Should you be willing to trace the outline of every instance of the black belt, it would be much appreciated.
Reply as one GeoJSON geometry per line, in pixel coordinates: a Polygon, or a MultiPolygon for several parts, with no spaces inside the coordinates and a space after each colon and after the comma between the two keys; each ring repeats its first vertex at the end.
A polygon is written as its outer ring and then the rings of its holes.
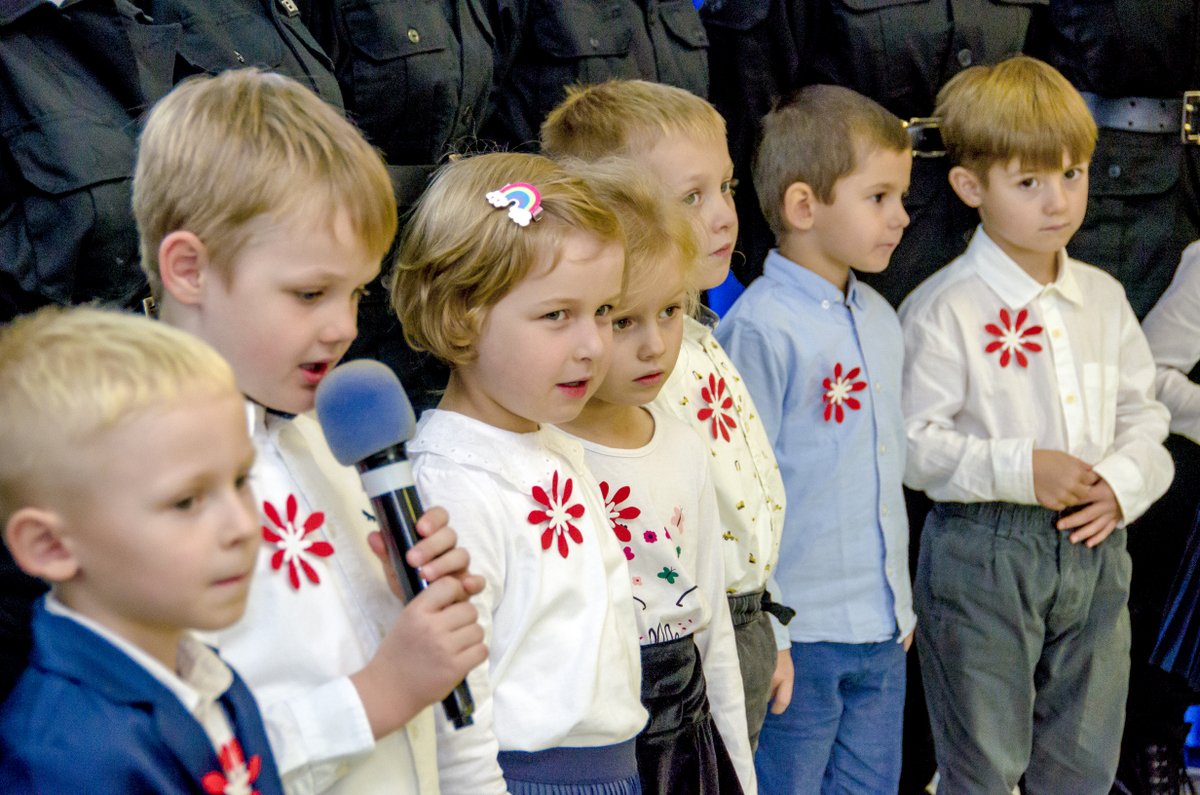
{"type": "Polygon", "coordinates": [[[1106,98],[1087,91],[1081,93],[1098,127],[1109,129],[1143,133],[1178,133],[1185,144],[1200,144],[1200,91],[1187,91],[1179,98],[1160,98],[1136,97],[1106,98]]]}

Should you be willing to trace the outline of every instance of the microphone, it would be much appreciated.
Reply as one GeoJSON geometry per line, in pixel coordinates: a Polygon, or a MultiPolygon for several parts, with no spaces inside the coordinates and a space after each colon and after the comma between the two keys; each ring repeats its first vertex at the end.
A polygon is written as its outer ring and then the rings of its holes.
{"type": "MultiPolygon", "coordinates": [[[[411,464],[406,458],[405,445],[414,432],[415,418],[411,405],[397,377],[385,364],[370,360],[355,360],[337,367],[319,384],[315,398],[317,416],[328,444],[335,458],[343,465],[355,466],[376,514],[391,564],[408,601],[429,585],[405,560],[405,553],[420,541],[415,524],[424,511],[414,484],[411,464]]],[[[456,729],[471,725],[474,705],[468,686],[464,680],[442,702],[446,716],[456,729]]]]}

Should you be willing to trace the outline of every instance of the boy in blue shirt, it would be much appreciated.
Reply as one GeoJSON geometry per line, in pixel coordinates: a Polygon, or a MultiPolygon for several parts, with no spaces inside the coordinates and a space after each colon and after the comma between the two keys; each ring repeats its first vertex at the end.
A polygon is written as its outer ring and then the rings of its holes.
{"type": "Polygon", "coordinates": [[[52,590],[34,608],[33,649],[29,666],[0,712],[0,780],[6,793],[120,792],[124,793],[283,792],[258,709],[246,685],[214,652],[190,635],[189,629],[220,629],[238,620],[245,608],[259,542],[248,475],[255,456],[232,372],[216,352],[194,337],[149,320],[88,309],[47,309],[15,322],[0,334],[0,508],[5,542],[23,571],[49,582],[52,590]]]}
{"type": "Polygon", "coordinates": [[[918,287],[900,307],[906,350],[903,404],[910,452],[904,480],[936,501],[924,525],[914,592],[922,623],[920,655],[943,793],[1010,793],[1020,781],[1023,793],[1109,793],[1118,761],[1130,660],[1129,590],[1131,574],[1125,528],[1164,492],[1173,477],[1172,460],[1164,447],[1169,413],[1154,397],[1155,363],[1121,284],[1101,270],[1069,258],[1065,246],[1081,225],[1087,208],[1088,170],[1098,132],[1083,98],[1059,72],[1038,60],[1018,56],[991,67],[974,67],[957,75],[939,92],[938,111],[949,158],[951,188],[982,220],[965,252],[918,287]]]}
{"type": "Polygon", "coordinates": [[[799,611],[788,627],[795,672],[793,699],[784,712],[767,716],[755,762],[764,793],[894,792],[899,779],[906,652],[915,626],[907,569],[908,530],[902,490],[905,444],[899,390],[903,353],[898,319],[884,298],[856,278],[852,270],[883,271],[909,220],[901,202],[910,180],[912,153],[902,122],[873,101],[844,88],[812,85],[767,116],[754,168],[755,185],[779,246],[766,259],[764,273],[736,302],[716,333],[743,376],[773,443],[789,501],[776,577],[799,611]]]}

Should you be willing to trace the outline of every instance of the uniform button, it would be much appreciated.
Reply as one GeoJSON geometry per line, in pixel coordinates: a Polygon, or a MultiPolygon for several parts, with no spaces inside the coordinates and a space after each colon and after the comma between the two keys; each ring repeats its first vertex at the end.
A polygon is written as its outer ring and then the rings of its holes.
{"type": "Polygon", "coordinates": [[[879,447],[879,453],[882,454],[886,454],[887,450],[887,448],[885,444],[880,444],[879,447]]]}
{"type": "Polygon", "coordinates": [[[874,387],[876,391],[882,391],[883,388],[881,382],[875,382],[874,387]]]}
{"type": "Polygon", "coordinates": [[[1108,175],[1112,178],[1119,178],[1122,172],[1121,166],[1117,164],[1114,164],[1109,167],[1108,171],[1108,175]]]}
{"type": "Polygon", "coordinates": [[[970,66],[973,62],[973,56],[969,48],[962,48],[957,54],[957,59],[960,65],[965,68],[970,66]]]}
{"type": "Polygon", "coordinates": [[[594,50],[599,48],[599,43],[598,39],[594,38],[589,38],[589,44],[594,50]]]}
{"type": "Polygon", "coordinates": [[[407,37],[411,43],[416,44],[420,42],[420,35],[418,31],[414,28],[409,28],[407,32],[407,37]]]}
{"type": "Polygon", "coordinates": [[[828,300],[822,300],[821,305],[822,308],[826,310],[830,308],[831,304],[832,303],[828,300]]]}
{"type": "Polygon", "coordinates": [[[889,510],[888,508],[885,504],[881,509],[881,516],[886,517],[889,515],[889,510]]]}

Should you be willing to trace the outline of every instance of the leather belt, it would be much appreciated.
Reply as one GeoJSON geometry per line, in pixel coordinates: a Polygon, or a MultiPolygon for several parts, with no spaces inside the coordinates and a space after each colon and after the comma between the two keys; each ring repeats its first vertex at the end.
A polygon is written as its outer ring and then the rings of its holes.
{"type": "Polygon", "coordinates": [[[1081,93],[1098,127],[1110,129],[1144,133],[1170,134],[1178,133],[1183,143],[1200,144],[1200,91],[1187,91],[1179,98],[1124,97],[1118,98],[1106,98],[1090,92],[1081,93]]]}

